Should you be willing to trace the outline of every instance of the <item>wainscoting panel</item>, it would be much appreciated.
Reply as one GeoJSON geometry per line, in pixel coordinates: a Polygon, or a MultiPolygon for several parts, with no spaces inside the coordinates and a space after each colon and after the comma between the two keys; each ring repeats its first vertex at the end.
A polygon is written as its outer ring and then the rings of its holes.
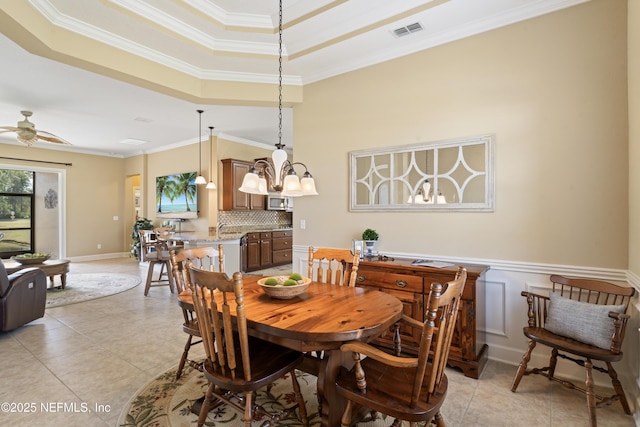
{"type": "Polygon", "coordinates": [[[479,314],[478,318],[484,321],[483,325],[481,320],[477,326],[479,329],[484,330],[487,334],[491,334],[496,336],[507,337],[506,299],[506,289],[507,287],[505,282],[501,282],[482,280],[478,280],[477,283],[479,290],[478,294],[484,294],[485,301],[478,301],[478,308],[479,314]],[[490,316],[486,315],[490,312],[490,316]]]}
{"type": "MultiPolygon", "coordinates": [[[[624,270],[600,269],[576,266],[533,264],[481,259],[454,259],[435,256],[431,254],[393,253],[384,253],[388,256],[402,258],[424,258],[457,263],[490,265],[489,270],[478,280],[478,284],[484,287],[484,301],[479,303],[485,311],[477,313],[485,320],[478,324],[479,329],[485,332],[489,358],[495,360],[514,365],[514,373],[527,347],[527,341],[521,329],[527,324],[527,307],[525,298],[520,293],[525,290],[545,294],[552,288],[548,277],[552,274],[585,277],[632,285],[640,291],[640,278],[624,270]]],[[[629,322],[623,350],[625,354],[623,361],[617,364],[616,368],[625,389],[629,403],[633,406],[636,419],[640,419],[640,344],[640,304],[637,297],[630,311],[631,318],[629,322]]],[[[308,246],[293,246],[293,267],[298,267],[298,271],[306,275],[308,246]]],[[[558,361],[557,373],[580,380],[584,378],[584,369],[565,361],[558,361]]],[[[548,360],[550,349],[539,344],[534,351],[530,365],[535,366],[544,366],[548,360]]],[[[610,384],[607,374],[596,373],[595,378],[597,384],[606,385],[610,384]]]]}

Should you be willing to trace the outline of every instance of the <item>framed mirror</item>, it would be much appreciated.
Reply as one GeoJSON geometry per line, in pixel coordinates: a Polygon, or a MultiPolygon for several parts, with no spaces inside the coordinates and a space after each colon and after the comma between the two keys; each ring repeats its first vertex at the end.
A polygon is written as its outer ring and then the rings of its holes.
{"type": "Polygon", "coordinates": [[[494,135],[483,135],[472,137],[350,152],[350,211],[494,211],[494,176],[493,165],[494,135]]]}

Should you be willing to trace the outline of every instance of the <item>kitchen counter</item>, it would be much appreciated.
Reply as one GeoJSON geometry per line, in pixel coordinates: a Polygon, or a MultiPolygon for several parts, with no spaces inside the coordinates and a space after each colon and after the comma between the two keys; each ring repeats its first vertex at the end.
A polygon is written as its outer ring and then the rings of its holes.
{"type": "Polygon", "coordinates": [[[173,235],[172,238],[173,241],[181,241],[186,243],[207,241],[208,242],[219,242],[235,240],[239,240],[245,233],[221,233],[195,232],[182,232],[182,233],[173,235]]]}
{"type": "MultiPolygon", "coordinates": [[[[246,234],[252,232],[290,231],[292,230],[292,227],[249,226],[245,227],[241,226],[236,227],[234,226],[232,230],[220,232],[183,232],[172,236],[172,240],[176,241],[191,242],[224,242],[232,240],[239,240],[246,234]]],[[[233,227],[229,227],[230,230],[233,227]]]]}
{"type": "Polygon", "coordinates": [[[242,271],[241,259],[242,259],[241,240],[247,233],[281,231],[291,231],[292,227],[264,226],[250,226],[246,227],[238,226],[228,226],[228,231],[218,232],[183,232],[174,234],[170,239],[174,241],[180,241],[184,243],[185,248],[196,247],[223,245],[225,257],[225,271],[230,272],[242,271]]]}

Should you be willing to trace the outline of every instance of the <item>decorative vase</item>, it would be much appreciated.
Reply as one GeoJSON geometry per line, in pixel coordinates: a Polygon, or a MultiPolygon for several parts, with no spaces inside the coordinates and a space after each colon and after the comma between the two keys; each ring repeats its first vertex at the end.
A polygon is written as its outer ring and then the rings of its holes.
{"type": "Polygon", "coordinates": [[[365,243],[367,251],[366,255],[369,257],[373,256],[373,249],[376,242],[375,240],[365,240],[365,243]]]}

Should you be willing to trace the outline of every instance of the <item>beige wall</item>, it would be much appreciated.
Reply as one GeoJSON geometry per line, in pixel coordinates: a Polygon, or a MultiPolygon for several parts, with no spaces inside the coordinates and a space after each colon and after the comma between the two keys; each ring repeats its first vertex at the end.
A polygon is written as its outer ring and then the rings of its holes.
{"type": "Polygon", "coordinates": [[[629,69],[628,73],[629,83],[629,270],[640,278],[640,166],[640,118],[640,3],[636,0],[628,0],[628,55],[629,69]]]}
{"type": "Polygon", "coordinates": [[[376,229],[382,237],[376,249],[397,252],[615,268],[627,268],[628,212],[626,41],[626,0],[595,0],[591,2],[313,84],[305,86],[304,103],[294,107],[295,160],[307,163],[316,180],[320,197],[297,199],[293,225],[298,228],[300,219],[306,219],[306,230],[294,229],[295,245],[348,246],[367,226],[376,229]],[[348,151],[483,134],[496,134],[496,208],[494,213],[349,213],[348,151]]]}
{"type": "MultiPolygon", "coordinates": [[[[183,230],[207,231],[209,227],[215,227],[217,220],[217,211],[222,199],[222,168],[219,160],[226,158],[233,158],[245,160],[270,156],[272,149],[261,148],[214,137],[212,143],[203,141],[202,148],[202,173],[209,181],[209,156],[213,155],[211,164],[212,168],[212,177],[218,188],[212,192],[202,186],[198,186],[198,202],[199,214],[197,219],[191,219],[183,224],[183,230]]],[[[161,152],[129,158],[124,160],[127,177],[138,174],[142,176],[141,183],[145,200],[144,215],[157,225],[163,220],[155,218],[155,178],[159,176],[190,171],[199,171],[198,143],[161,152]]]]}
{"type": "Polygon", "coordinates": [[[124,211],[124,163],[122,159],[52,150],[47,150],[31,147],[2,144],[2,156],[34,160],[69,163],[73,166],[66,166],[0,159],[1,164],[17,164],[28,167],[66,170],[66,257],[72,257],[122,252],[124,246],[122,230],[123,226],[122,219],[124,211]],[[118,221],[113,220],[114,215],[119,217],[118,221]],[[97,249],[97,244],[101,244],[101,249],[97,249]]]}

